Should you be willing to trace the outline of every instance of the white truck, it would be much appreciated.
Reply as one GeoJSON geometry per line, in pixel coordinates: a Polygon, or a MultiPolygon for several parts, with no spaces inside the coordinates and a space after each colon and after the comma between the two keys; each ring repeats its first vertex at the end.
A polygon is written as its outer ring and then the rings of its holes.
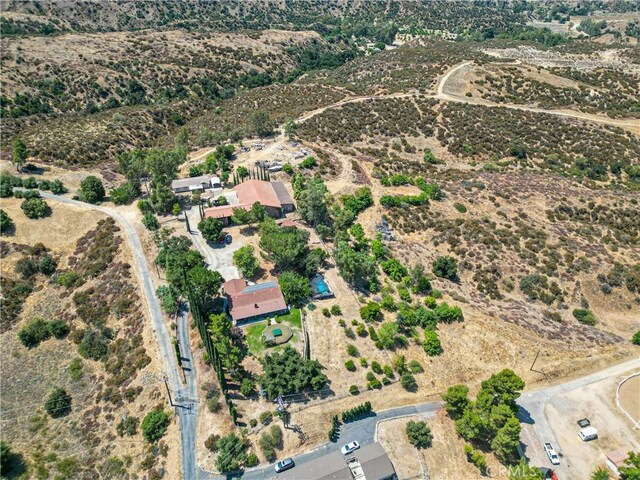
{"type": "Polygon", "coordinates": [[[560,464],[560,460],[558,455],[549,442],[545,442],[547,443],[544,443],[544,449],[550,461],[553,465],[558,465],[560,464]]]}

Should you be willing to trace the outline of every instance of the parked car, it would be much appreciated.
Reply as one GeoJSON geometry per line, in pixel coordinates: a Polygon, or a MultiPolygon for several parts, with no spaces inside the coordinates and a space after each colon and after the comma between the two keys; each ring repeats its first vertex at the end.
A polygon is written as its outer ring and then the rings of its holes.
{"type": "Polygon", "coordinates": [[[276,473],[279,473],[292,468],[296,465],[295,464],[292,458],[287,458],[275,464],[275,469],[276,473]]]}
{"type": "Polygon", "coordinates": [[[354,441],[344,445],[341,449],[341,451],[343,455],[347,455],[360,448],[360,446],[358,442],[354,441]]]}
{"type": "Polygon", "coordinates": [[[550,461],[553,465],[558,465],[560,464],[560,460],[558,455],[549,442],[545,442],[547,443],[544,443],[544,449],[550,461]]]}
{"type": "Polygon", "coordinates": [[[593,440],[598,438],[598,433],[596,428],[590,426],[580,430],[578,435],[582,441],[588,441],[593,440]]]}

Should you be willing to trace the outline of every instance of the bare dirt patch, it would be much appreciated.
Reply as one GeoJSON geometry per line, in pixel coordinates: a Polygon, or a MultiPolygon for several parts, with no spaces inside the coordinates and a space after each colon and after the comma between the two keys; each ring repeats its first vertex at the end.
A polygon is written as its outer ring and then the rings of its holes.
{"type": "MultiPolygon", "coordinates": [[[[453,421],[442,410],[435,415],[424,418],[418,416],[401,418],[395,420],[378,423],[378,439],[389,455],[400,478],[405,479],[424,478],[425,473],[430,478],[448,480],[462,479],[469,480],[479,480],[485,478],[474,465],[466,461],[464,450],[464,440],[457,435],[453,421]],[[428,448],[418,450],[409,443],[405,431],[406,423],[411,420],[416,421],[425,420],[434,435],[432,445],[428,448]]],[[[492,454],[488,454],[487,461],[491,474],[491,478],[504,479],[509,477],[492,454]]]]}
{"type": "Polygon", "coordinates": [[[624,376],[617,376],[553,397],[548,403],[545,412],[555,436],[558,440],[562,462],[572,469],[577,478],[587,478],[598,464],[604,462],[606,454],[621,448],[637,451],[640,446],[640,436],[625,416],[615,405],[615,389],[624,376]],[[583,443],[578,436],[579,427],[576,422],[583,417],[588,417],[592,426],[598,430],[598,439],[583,443]]]}
{"type": "Polygon", "coordinates": [[[621,407],[637,422],[640,422],[640,376],[636,376],[629,379],[623,383],[619,390],[619,399],[621,407]]]}

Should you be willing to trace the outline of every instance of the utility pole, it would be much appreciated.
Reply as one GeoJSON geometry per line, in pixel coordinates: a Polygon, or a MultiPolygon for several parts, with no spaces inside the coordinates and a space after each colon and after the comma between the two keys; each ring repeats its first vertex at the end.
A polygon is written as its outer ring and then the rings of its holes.
{"type": "Polygon", "coordinates": [[[176,406],[173,402],[168,384],[168,377],[166,373],[163,374],[163,379],[166,387],[169,400],[171,406],[176,406]]]}

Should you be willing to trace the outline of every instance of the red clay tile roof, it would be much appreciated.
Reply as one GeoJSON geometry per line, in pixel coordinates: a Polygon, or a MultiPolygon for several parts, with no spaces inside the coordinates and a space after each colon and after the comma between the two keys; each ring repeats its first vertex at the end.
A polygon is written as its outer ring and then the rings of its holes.
{"type": "Polygon", "coordinates": [[[224,283],[224,287],[230,306],[230,314],[233,320],[237,322],[251,317],[265,315],[285,310],[287,306],[280,288],[277,282],[269,282],[248,286],[244,280],[231,280],[224,283]]]}
{"type": "Polygon", "coordinates": [[[253,179],[244,182],[234,187],[238,197],[240,204],[245,204],[252,205],[256,202],[260,202],[264,206],[268,206],[277,208],[281,208],[281,203],[273,187],[270,182],[253,179]]]}
{"type": "Polygon", "coordinates": [[[237,205],[228,205],[208,208],[204,210],[204,218],[227,218],[231,217],[233,213],[233,209],[237,208],[241,208],[247,211],[251,209],[252,204],[241,204],[237,205]]]}
{"type": "Polygon", "coordinates": [[[229,295],[234,295],[242,291],[247,285],[246,281],[242,279],[231,279],[233,280],[226,281],[223,286],[225,293],[229,295]]]}
{"type": "Polygon", "coordinates": [[[300,224],[290,219],[286,218],[275,222],[281,227],[291,227],[298,228],[300,224]]]}

